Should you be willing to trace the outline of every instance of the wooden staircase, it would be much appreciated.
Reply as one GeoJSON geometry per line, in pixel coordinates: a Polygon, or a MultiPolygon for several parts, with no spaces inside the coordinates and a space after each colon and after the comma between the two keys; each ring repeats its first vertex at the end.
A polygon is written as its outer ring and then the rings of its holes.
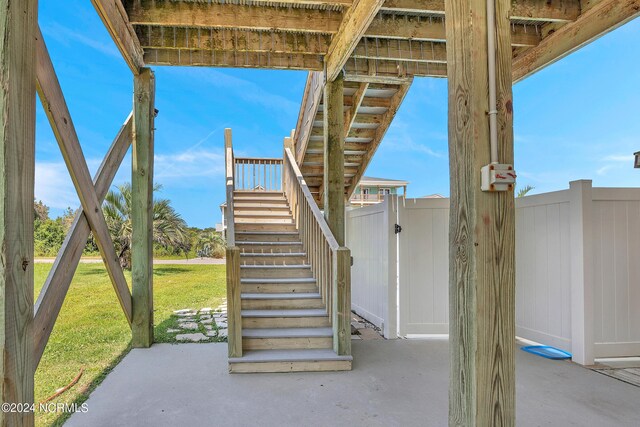
{"type": "Polygon", "coordinates": [[[310,263],[285,194],[280,191],[234,191],[233,200],[234,212],[235,244],[240,250],[240,283],[242,356],[229,358],[229,372],[245,373],[256,372],[334,371],[351,369],[352,357],[348,355],[338,355],[333,349],[334,335],[332,325],[310,263]]]}

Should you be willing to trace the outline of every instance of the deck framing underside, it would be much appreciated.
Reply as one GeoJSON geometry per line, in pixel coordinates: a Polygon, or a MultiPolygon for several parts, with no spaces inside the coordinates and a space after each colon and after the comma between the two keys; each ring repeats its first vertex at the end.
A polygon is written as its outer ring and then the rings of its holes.
{"type": "MultiPolygon", "coordinates": [[[[310,72],[294,137],[296,158],[316,197],[321,202],[323,172],[322,88],[326,79],[333,80],[341,71],[345,77],[345,193],[351,194],[386,132],[414,77],[447,77],[447,63],[444,0],[112,0],[91,0],[135,75],[144,65],[165,65],[306,70],[310,72]]],[[[517,82],[637,16],[640,12],[640,0],[512,0],[510,13],[513,60],[513,81],[517,82]]]]}

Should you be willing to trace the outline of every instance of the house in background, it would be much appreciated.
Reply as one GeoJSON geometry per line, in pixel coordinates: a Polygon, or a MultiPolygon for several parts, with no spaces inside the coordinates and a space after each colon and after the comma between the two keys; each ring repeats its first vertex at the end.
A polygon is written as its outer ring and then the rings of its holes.
{"type": "Polygon", "coordinates": [[[406,196],[407,181],[387,179],[383,178],[369,177],[364,176],[359,182],[349,201],[350,205],[358,205],[362,206],[379,203],[383,201],[386,194],[400,194],[398,189],[402,189],[402,194],[406,196]]]}
{"type": "Polygon", "coordinates": [[[226,209],[227,203],[225,202],[220,205],[221,216],[222,218],[220,223],[217,223],[215,227],[216,231],[222,233],[224,237],[227,225],[226,222],[226,209]]]}

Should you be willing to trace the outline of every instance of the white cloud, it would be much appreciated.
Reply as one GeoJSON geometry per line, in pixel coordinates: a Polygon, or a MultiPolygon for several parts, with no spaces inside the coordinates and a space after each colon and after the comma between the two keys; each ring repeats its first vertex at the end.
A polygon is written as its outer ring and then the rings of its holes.
{"type": "Polygon", "coordinates": [[[633,163],[634,159],[634,155],[610,155],[603,158],[604,161],[613,162],[618,162],[633,163]]]}
{"type": "Polygon", "coordinates": [[[37,162],[35,166],[35,198],[42,201],[48,206],[53,208],[62,209],[69,207],[78,207],[79,201],[76,192],[64,162],[37,162]]]}
{"type": "Polygon", "coordinates": [[[154,171],[155,181],[160,182],[180,178],[216,177],[223,176],[225,170],[224,155],[222,149],[218,150],[189,150],[172,154],[155,155],[155,160],[154,171]]]}
{"type": "Polygon", "coordinates": [[[178,71],[182,75],[186,74],[193,80],[207,83],[215,87],[227,90],[233,90],[240,99],[267,108],[280,116],[283,110],[291,114],[296,114],[299,110],[300,106],[298,101],[295,102],[280,95],[267,91],[257,84],[253,82],[233,76],[224,72],[211,69],[204,70],[198,69],[182,69],[178,71]]]}
{"type": "Polygon", "coordinates": [[[100,40],[96,40],[85,35],[79,32],[55,22],[43,27],[42,30],[45,36],[52,38],[61,43],[69,45],[70,41],[77,42],[104,54],[105,55],[117,58],[122,58],[116,47],[112,43],[106,44],[100,40]]]}
{"type": "MultiPolygon", "coordinates": [[[[423,154],[430,156],[440,158],[445,155],[434,150],[427,145],[415,141],[413,137],[415,130],[409,131],[409,127],[405,123],[397,122],[393,122],[381,145],[382,148],[397,152],[411,152],[423,154]]],[[[432,140],[442,140],[443,137],[436,135],[431,135],[427,137],[432,140]]],[[[444,139],[446,142],[446,135],[444,139]]]]}

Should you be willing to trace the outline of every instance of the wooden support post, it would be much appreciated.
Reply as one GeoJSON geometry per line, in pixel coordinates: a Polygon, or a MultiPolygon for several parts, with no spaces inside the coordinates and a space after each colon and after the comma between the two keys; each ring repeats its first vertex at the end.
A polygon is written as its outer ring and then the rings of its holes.
{"type": "Polygon", "coordinates": [[[511,75],[512,50],[509,18],[510,0],[496,0],[496,28],[487,28],[487,0],[445,0],[448,72],[449,138],[451,199],[449,240],[450,244],[450,362],[449,425],[470,427],[496,425],[515,426],[515,365],[514,360],[515,338],[515,220],[514,197],[512,192],[481,192],[480,168],[490,163],[488,72],[488,31],[496,31],[496,66],[498,138],[498,156],[501,163],[513,164],[512,86],[511,75]]]}
{"type": "Polygon", "coordinates": [[[593,263],[593,229],[592,218],[593,214],[592,181],[588,180],[570,181],[570,227],[571,302],[571,335],[572,361],[584,365],[594,365],[594,339],[593,294],[594,290],[593,263]]]}
{"type": "Polygon", "coordinates": [[[240,260],[240,248],[235,246],[227,248],[226,252],[227,264],[227,295],[228,327],[228,354],[229,358],[242,357],[242,329],[241,306],[240,260]]]}
{"type": "Polygon", "coordinates": [[[153,72],[149,68],[144,68],[139,75],[134,77],[133,153],[132,160],[132,249],[132,301],[133,305],[132,338],[132,346],[137,347],[150,347],[153,341],[153,182],[154,124],[155,110],[154,106],[155,94],[155,80],[153,72]]]}
{"type": "Polygon", "coordinates": [[[344,245],[345,239],[345,220],[344,153],[344,136],[343,78],[340,74],[335,81],[327,82],[324,89],[324,184],[325,188],[324,195],[324,215],[331,230],[339,245],[344,245]]]}
{"type": "Polygon", "coordinates": [[[335,252],[333,271],[333,289],[332,293],[333,297],[332,321],[334,340],[334,351],[339,355],[351,355],[351,282],[350,278],[351,266],[351,259],[350,250],[345,247],[340,247],[335,252]]]}
{"type": "MultiPolygon", "coordinates": [[[[33,314],[33,297],[34,291],[33,260],[34,219],[33,212],[35,153],[35,115],[36,77],[35,71],[36,57],[35,35],[37,26],[37,0],[16,1],[0,0],[0,37],[0,155],[0,353],[3,359],[0,368],[3,378],[1,388],[2,404],[34,404],[33,314]]],[[[0,412],[0,426],[34,426],[34,412],[4,411],[0,412]]]]}

